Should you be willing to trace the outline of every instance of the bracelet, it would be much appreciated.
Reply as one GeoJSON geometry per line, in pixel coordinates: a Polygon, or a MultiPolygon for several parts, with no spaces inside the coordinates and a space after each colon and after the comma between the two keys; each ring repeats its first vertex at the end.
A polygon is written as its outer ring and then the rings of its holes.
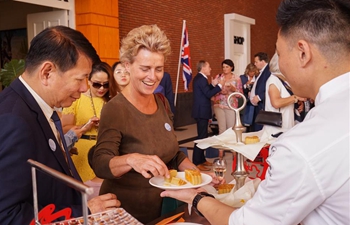
{"type": "Polygon", "coordinates": [[[215,199],[216,198],[212,195],[206,192],[201,192],[197,193],[197,194],[193,200],[192,205],[196,213],[200,216],[204,217],[202,213],[201,214],[197,208],[197,206],[200,200],[204,197],[210,197],[215,199]]]}

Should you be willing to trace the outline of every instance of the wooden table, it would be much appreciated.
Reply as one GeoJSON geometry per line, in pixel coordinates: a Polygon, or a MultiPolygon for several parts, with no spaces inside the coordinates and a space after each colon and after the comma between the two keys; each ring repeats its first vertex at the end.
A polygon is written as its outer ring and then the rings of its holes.
{"type": "Polygon", "coordinates": [[[189,222],[196,223],[204,225],[210,225],[209,221],[203,217],[199,216],[192,208],[191,213],[191,215],[189,215],[188,210],[188,206],[189,205],[185,204],[176,209],[175,211],[166,214],[145,225],[153,225],[161,221],[166,218],[170,217],[179,213],[184,212],[184,213],[182,216],[182,218],[186,221],[184,222],[189,222]]]}

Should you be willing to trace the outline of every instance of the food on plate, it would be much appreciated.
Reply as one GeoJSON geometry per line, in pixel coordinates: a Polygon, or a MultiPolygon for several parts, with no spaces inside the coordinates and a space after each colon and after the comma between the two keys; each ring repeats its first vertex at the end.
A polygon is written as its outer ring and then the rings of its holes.
{"type": "Polygon", "coordinates": [[[185,172],[185,180],[189,181],[192,185],[197,185],[202,183],[202,179],[201,174],[198,170],[192,169],[186,169],[185,172]]]}
{"type": "Polygon", "coordinates": [[[170,183],[174,185],[181,186],[182,185],[186,185],[184,184],[188,183],[180,178],[176,177],[172,177],[171,180],[171,182],[170,183]]]}
{"type": "Polygon", "coordinates": [[[247,136],[245,139],[245,144],[252,144],[260,142],[260,140],[258,136],[247,136]]]}
{"type": "Polygon", "coordinates": [[[170,177],[169,178],[165,178],[165,182],[170,183],[171,183],[171,179],[172,177],[176,177],[177,175],[177,170],[171,169],[170,171],[169,169],[170,177]]]}
{"type": "Polygon", "coordinates": [[[232,188],[233,190],[234,184],[220,184],[218,187],[218,194],[222,194],[231,192],[232,188]]]}
{"type": "Polygon", "coordinates": [[[186,185],[184,184],[188,183],[180,178],[176,177],[177,175],[177,171],[172,169],[170,171],[169,169],[170,176],[169,178],[165,178],[165,185],[167,185],[172,184],[177,186],[186,185]]]}

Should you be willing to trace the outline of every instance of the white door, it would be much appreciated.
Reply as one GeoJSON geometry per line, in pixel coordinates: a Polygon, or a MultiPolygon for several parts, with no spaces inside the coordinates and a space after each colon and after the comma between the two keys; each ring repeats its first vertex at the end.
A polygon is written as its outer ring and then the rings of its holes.
{"type": "Polygon", "coordinates": [[[43,30],[48,27],[59,25],[68,26],[68,11],[66,10],[56,10],[58,11],[46,12],[32,14],[28,14],[27,17],[27,28],[28,44],[28,48],[30,45],[30,43],[33,38],[39,33],[43,30]]]}

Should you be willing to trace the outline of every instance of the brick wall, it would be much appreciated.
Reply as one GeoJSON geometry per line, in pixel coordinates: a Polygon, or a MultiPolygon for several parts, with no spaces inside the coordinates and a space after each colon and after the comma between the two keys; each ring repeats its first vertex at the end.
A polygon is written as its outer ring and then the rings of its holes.
{"type": "Polygon", "coordinates": [[[118,8],[118,4],[117,0],[75,0],[76,16],[76,29],[80,31],[87,37],[94,47],[98,53],[102,61],[104,61],[112,65],[115,61],[119,60],[119,31],[118,8]]]}
{"type": "MultiPolygon", "coordinates": [[[[121,39],[133,28],[146,24],[156,24],[165,31],[172,44],[172,53],[165,65],[165,70],[171,74],[174,90],[175,88],[181,37],[182,21],[186,20],[189,35],[192,69],[195,76],[196,72],[196,64],[200,59],[204,59],[210,62],[212,69],[212,75],[221,72],[221,63],[224,58],[224,14],[235,13],[255,19],[256,24],[251,27],[251,50],[252,60],[255,53],[262,51],[267,52],[271,57],[275,49],[275,45],[278,28],[275,22],[275,17],[278,6],[280,2],[279,0],[210,0],[179,0],[175,1],[165,0],[119,0],[119,29],[121,39]]],[[[184,90],[180,72],[179,89],[179,93],[184,90]]],[[[192,90],[191,84],[190,90],[192,90]]]]}

